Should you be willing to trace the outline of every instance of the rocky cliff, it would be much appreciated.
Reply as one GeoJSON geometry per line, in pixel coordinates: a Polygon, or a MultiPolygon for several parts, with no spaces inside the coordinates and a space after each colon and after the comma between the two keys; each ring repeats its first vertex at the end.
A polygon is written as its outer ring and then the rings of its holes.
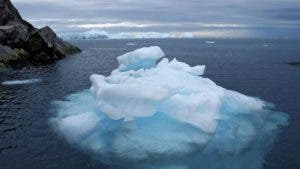
{"type": "Polygon", "coordinates": [[[22,19],[18,11],[9,0],[0,0],[0,68],[3,67],[12,66],[17,63],[22,63],[39,64],[50,63],[58,59],[60,59],[72,54],[80,52],[80,49],[65,41],[59,38],[49,26],[39,29],[35,28],[28,22],[22,19]]]}

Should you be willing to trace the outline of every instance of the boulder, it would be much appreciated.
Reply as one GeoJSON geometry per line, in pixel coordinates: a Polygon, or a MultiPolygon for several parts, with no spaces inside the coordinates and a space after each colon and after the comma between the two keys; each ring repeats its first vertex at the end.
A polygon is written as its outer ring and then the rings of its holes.
{"type": "Polygon", "coordinates": [[[66,41],[61,40],[63,39],[58,38],[57,37],[56,42],[54,46],[54,51],[57,56],[63,57],[65,56],[74,54],[80,52],[81,50],[77,47],[66,41]]]}
{"type": "Polygon", "coordinates": [[[29,37],[26,42],[27,50],[34,56],[36,56],[35,61],[37,61],[41,60],[42,62],[46,61],[50,61],[62,58],[67,56],[68,55],[80,52],[80,49],[74,46],[67,42],[65,42],[61,39],[57,37],[57,36],[54,32],[50,27],[46,26],[46,27],[40,29],[33,32],[29,37]],[[42,59],[41,56],[45,56],[48,55],[47,57],[42,59]]]}
{"type": "Polygon", "coordinates": [[[5,64],[12,60],[17,60],[19,56],[18,55],[16,52],[16,51],[13,50],[9,47],[8,46],[4,46],[0,44],[0,63],[5,64]]]}
{"type": "MultiPolygon", "coordinates": [[[[37,30],[33,31],[27,40],[26,43],[26,48],[31,54],[36,55],[37,55],[43,52],[52,56],[54,56],[54,52],[53,50],[56,37],[57,38],[54,32],[48,27],[44,27],[44,28],[37,30]]],[[[50,56],[49,58],[51,58],[50,56]]]]}
{"type": "Polygon", "coordinates": [[[0,55],[0,63],[6,64],[7,63],[13,63],[9,61],[9,59],[27,62],[40,63],[51,62],[57,59],[60,59],[72,54],[80,52],[80,49],[73,45],[60,39],[51,28],[47,26],[43,28],[39,29],[34,28],[31,24],[24,20],[22,18],[17,9],[13,5],[10,0],[0,0],[0,42],[1,46],[0,55]]]}
{"type": "Polygon", "coordinates": [[[19,48],[23,47],[29,35],[29,32],[28,27],[22,24],[14,22],[10,22],[9,24],[4,26],[0,26],[0,31],[3,35],[2,34],[3,40],[2,44],[4,45],[7,45],[13,48],[19,48]]]}
{"type": "Polygon", "coordinates": [[[0,69],[7,67],[20,68],[24,66],[25,64],[29,63],[29,59],[31,55],[26,51],[24,49],[20,49],[14,48],[16,49],[11,49],[10,47],[6,46],[4,46],[0,44],[0,69]]]}

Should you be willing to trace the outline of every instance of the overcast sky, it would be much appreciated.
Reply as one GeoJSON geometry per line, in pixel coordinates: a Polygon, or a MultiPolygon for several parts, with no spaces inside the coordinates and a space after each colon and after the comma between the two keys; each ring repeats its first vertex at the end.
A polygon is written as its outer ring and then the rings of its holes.
{"type": "Polygon", "coordinates": [[[166,32],[171,31],[177,32],[199,31],[232,32],[238,34],[251,34],[259,36],[274,36],[291,37],[300,36],[299,30],[300,26],[300,0],[12,0],[24,18],[27,19],[37,26],[49,25],[57,31],[85,30],[94,29],[103,30],[113,32],[140,31],[166,32]]]}

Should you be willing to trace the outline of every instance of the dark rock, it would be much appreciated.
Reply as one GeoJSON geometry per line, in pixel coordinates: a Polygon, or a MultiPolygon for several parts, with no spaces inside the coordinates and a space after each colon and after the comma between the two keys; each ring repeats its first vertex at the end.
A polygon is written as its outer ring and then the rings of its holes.
{"type": "Polygon", "coordinates": [[[54,32],[48,27],[44,27],[44,28],[37,30],[31,33],[31,34],[27,40],[26,43],[26,47],[28,51],[35,55],[40,53],[44,51],[47,53],[51,53],[52,56],[53,54],[53,50],[56,37],[57,38],[54,32]]]}
{"type": "Polygon", "coordinates": [[[46,53],[42,51],[42,52],[34,56],[36,57],[33,58],[35,62],[39,63],[43,63],[52,62],[53,60],[52,56],[51,56],[46,53]]]}
{"type": "Polygon", "coordinates": [[[20,67],[18,68],[22,67],[28,59],[29,57],[30,59],[30,54],[26,51],[22,49],[11,49],[10,47],[6,46],[4,46],[0,44],[0,68],[9,67],[15,67],[13,68],[20,67]]]}
{"type": "Polygon", "coordinates": [[[23,20],[16,8],[14,7],[10,1],[11,0],[0,0],[0,17],[1,15],[0,21],[0,25],[5,25],[9,22],[13,21],[18,22],[22,22],[23,20]]]}
{"type": "MultiPolygon", "coordinates": [[[[46,27],[40,29],[33,32],[29,37],[26,44],[28,52],[29,50],[31,54],[32,54],[39,57],[39,58],[34,60],[40,60],[41,56],[45,56],[45,53],[49,55],[46,60],[50,60],[48,61],[59,59],[67,56],[68,55],[80,52],[80,51],[81,50],[67,42],[65,42],[59,38],[57,36],[54,32],[50,27],[46,26],[46,27]]],[[[43,58],[42,61],[46,61],[43,58]]]]}
{"type": "Polygon", "coordinates": [[[68,42],[61,40],[63,39],[57,38],[56,41],[54,51],[56,55],[61,57],[64,56],[70,55],[80,52],[81,50],[77,47],[68,42]]]}
{"type": "Polygon", "coordinates": [[[60,59],[72,54],[80,52],[80,49],[67,42],[64,41],[58,37],[50,27],[46,27],[39,29],[34,28],[31,24],[24,20],[22,18],[16,8],[12,4],[9,0],[0,0],[0,42],[1,46],[0,55],[0,63],[6,64],[8,62],[17,60],[20,62],[25,62],[42,63],[51,62],[57,59],[60,59]]]}
{"type": "Polygon", "coordinates": [[[7,39],[7,37],[4,33],[0,31],[0,44],[2,44],[6,43],[7,39]]]}
{"type": "Polygon", "coordinates": [[[0,26],[0,32],[5,35],[3,35],[3,41],[5,41],[1,44],[6,45],[7,45],[13,48],[19,48],[23,47],[29,35],[29,32],[28,27],[22,24],[14,22],[10,22],[9,24],[4,26],[0,26]]]}
{"type": "Polygon", "coordinates": [[[18,48],[14,49],[14,52],[17,53],[19,59],[22,60],[26,60],[30,58],[30,53],[29,53],[23,49],[16,49],[18,48]]]}
{"type": "Polygon", "coordinates": [[[27,30],[32,31],[34,28],[30,23],[22,19],[22,18],[18,11],[13,5],[10,1],[11,0],[0,0],[0,25],[6,25],[10,23],[11,22],[16,22],[24,25],[29,29],[27,30]]]}
{"type": "Polygon", "coordinates": [[[14,61],[19,59],[19,56],[16,51],[12,50],[10,47],[6,46],[4,46],[0,44],[0,67],[2,68],[6,66],[4,65],[7,65],[10,61],[14,61]]]}

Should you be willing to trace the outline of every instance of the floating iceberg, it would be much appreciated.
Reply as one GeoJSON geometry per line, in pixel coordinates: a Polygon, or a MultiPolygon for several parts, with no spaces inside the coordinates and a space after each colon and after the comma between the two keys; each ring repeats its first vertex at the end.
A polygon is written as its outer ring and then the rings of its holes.
{"type": "Polygon", "coordinates": [[[129,46],[136,46],[138,44],[131,42],[130,42],[125,45],[129,46]]]}
{"type": "Polygon", "coordinates": [[[214,44],[216,42],[214,41],[207,41],[204,43],[210,44],[214,44]]]}
{"type": "Polygon", "coordinates": [[[6,81],[2,82],[2,85],[6,86],[13,85],[23,85],[28,84],[41,82],[43,80],[39,79],[28,79],[24,80],[14,80],[6,81]]]}
{"type": "Polygon", "coordinates": [[[109,165],[113,168],[124,169],[209,169],[262,169],[265,155],[270,148],[281,127],[288,124],[288,116],[284,113],[272,111],[270,104],[257,98],[249,97],[234,91],[222,88],[209,79],[202,77],[206,66],[197,66],[193,67],[176,59],[170,60],[163,58],[164,52],[158,47],[149,47],[136,50],[118,57],[119,67],[107,77],[95,74],[90,77],[92,84],[91,89],[68,96],[67,101],[59,101],[55,102],[57,114],[51,121],[56,130],[72,144],[90,154],[95,158],[109,165]]]}
{"type": "Polygon", "coordinates": [[[169,33],[152,32],[122,32],[120,33],[114,33],[110,34],[109,38],[112,39],[157,39],[166,38],[170,38],[170,37],[169,33]]]}
{"type": "Polygon", "coordinates": [[[156,61],[164,56],[164,54],[162,50],[158,47],[153,47],[149,48],[144,48],[138,49],[132,52],[130,52],[118,57],[117,59],[118,59],[119,66],[118,70],[123,71],[132,70],[147,69],[155,66],[156,65],[156,61]]]}
{"type": "Polygon", "coordinates": [[[105,31],[91,30],[84,32],[69,32],[59,33],[59,36],[64,39],[67,40],[77,40],[88,39],[90,40],[95,39],[93,40],[98,39],[105,39],[109,38],[110,35],[105,31]]]}
{"type": "Polygon", "coordinates": [[[77,40],[84,39],[93,39],[91,40],[100,39],[155,39],[174,38],[194,38],[194,32],[129,32],[109,33],[105,31],[97,30],[87,30],[89,31],[81,32],[65,32],[59,33],[59,36],[64,39],[68,40],[73,39],[77,40]]]}

